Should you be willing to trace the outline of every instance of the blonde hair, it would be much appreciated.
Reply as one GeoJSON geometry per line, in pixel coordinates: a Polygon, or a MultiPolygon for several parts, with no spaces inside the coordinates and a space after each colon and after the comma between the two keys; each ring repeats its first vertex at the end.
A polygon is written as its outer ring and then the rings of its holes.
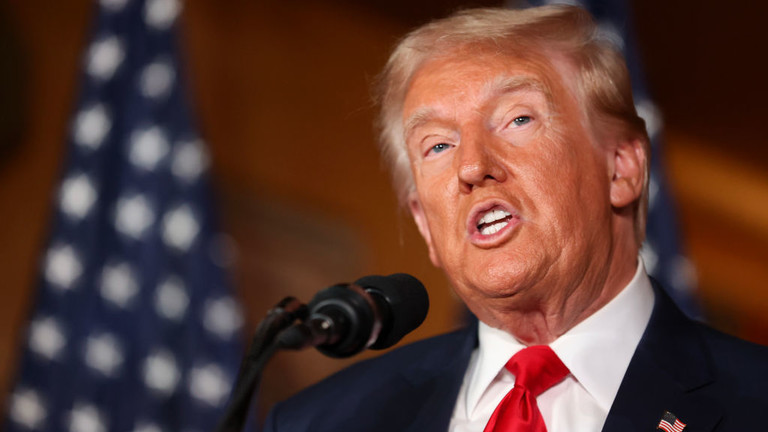
{"type": "Polygon", "coordinates": [[[639,245],[644,237],[647,208],[650,148],[644,121],[637,115],[632,96],[630,77],[621,53],[611,42],[602,37],[590,14],[577,6],[555,5],[521,10],[485,8],[464,10],[446,18],[431,22],[409,33],[396,46],[378,80],[378,98],[381,108],[379,121],[381,149],[384,159],[391,169],[394,187],[401,204],[405,204],[414,186],[403,134],[402,113],[403,104],[413,76],[425,62],[438,57],[448,55],[466,47],[485,47],[516,56],[536,54],[543,56],[549,52],[562,54],[577,70],[577,85],[586,108],[588,119],[595,132],[608,132],[622,134],[622,138],[641,139],[645,152],[645,184],[635,209],[635,234],[639,245]]]}

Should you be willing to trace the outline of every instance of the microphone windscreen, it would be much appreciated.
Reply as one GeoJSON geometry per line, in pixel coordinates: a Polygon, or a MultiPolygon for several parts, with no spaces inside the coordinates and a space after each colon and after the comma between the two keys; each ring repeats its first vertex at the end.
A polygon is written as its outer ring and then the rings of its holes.
{"type": "Polygon", "coordinates": [[[371,275],[359,279],[353,283],[360,286],[373,297],[382,310],[382,328],[376,340],[369,348],[376,349],[384,349],[392,346],[401,340],[403,336],[417,328],[425,320],[429,306],[429,301],[426,289],[418,279],[410,275],[401,273],[385,276],[371,275]]]}

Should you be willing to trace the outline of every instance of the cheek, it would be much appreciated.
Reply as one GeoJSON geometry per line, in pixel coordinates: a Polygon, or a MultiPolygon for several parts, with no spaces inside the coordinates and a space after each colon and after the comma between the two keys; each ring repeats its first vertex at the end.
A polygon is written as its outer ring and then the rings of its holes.
{"type": "Polygon", "coordinates": [[[593,160],[567,146],[559,145],[547,145],[544,150],[530,158],[522,165],[525,171],[521,177],[527,184],[535,219],[548,225],[548,229],[563,232],[573,231],[574,227],[584,223],[585,219],[599,216],[589,214],[596,211],[596,198],[603,186],[596,181],[598,169],[593,160]]]}
{"type": "Polygon", "coordinates": [[[515,161],[517,176],[516,181],[520,182],[523,189],[531,200],[530,205],[539,212],[550,212],[563,208],[571,197],[573,189],[577,182],[578,176],[572,166],[563,162],[567,156],[558,147],[548,146],[535,152],[529,152],[515,161]]]}
{"type": "MultiPolygon", "coordinates": [[[[463,226],[463,221],[458,220],[459,216],[457,207],[451,191],[451,185],[438,181],[427,183],[421,183],[417,185],[417,189],[421,203],[429,228],[432,240],[432,245],[438,254],[442,255],[441,251],[453,249],[463,226]]],[[[442,256],[441,260],[446,259],[442,256]]]]}
{"type": "Polygon", "coordinates": [[[447,160],[437,163],[431,162],[427,164],[422,164],[413,169],[416,186],[421,201],[431,210],[438,210],[438,213],[442,213],[442,207],[447,207],[448,201],[457,189],[457,180],[447,164],[449,158],[441,158],[447,160]]]}
{"type": "Polygon", "coordinates": [[[419,196],[422,197],[422,203],[428,220],[441,223],[439,226],[434,226],[433,229],[443,229],[454,224],[447,225],[450,222],[455,222],[457,209],[452,198],[451,185],[444,182],[437,181],[433,181],[419,189],[419,196]]]}
{"type": "Polygon", "coordinates": [[[572,163],[562,165],[559,181],[552,185],[552,196],[556,197],[555,204],[560,215],[560,224],[569,232],[587,232],[586,228],[591,225],[596,227],[603,226],[608,222],[607,217],[610,213],[608,181],[604,178],[605,167],[600,166],[595,160],[588,157],[576,157],[571,159],[572,163]]]}

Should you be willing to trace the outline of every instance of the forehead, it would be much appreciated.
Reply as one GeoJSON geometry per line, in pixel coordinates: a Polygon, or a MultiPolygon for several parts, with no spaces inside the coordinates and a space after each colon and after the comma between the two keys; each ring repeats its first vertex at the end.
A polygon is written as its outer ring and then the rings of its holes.
{"type": "Polygon", "coordinates": [[[405,95],[402,114],[405,128],[410,122],[429,115],[431,110],[438,109],[443,105],[478,105],[484,101],[503,94],[523,91],[538,93],[553,107],[564,104],[566,100],[576,100],[576,82],[570,66],[564,60],[554,56],[536,55],[519,56],[507,53],[495,52],[489,49],[471,50],[464,48],[425,61],[414,74],[405,95]]]}

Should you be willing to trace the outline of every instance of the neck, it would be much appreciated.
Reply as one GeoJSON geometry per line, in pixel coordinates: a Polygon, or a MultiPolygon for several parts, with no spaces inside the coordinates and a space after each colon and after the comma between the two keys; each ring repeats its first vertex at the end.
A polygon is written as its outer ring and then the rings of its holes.
{"type": "Polygon", "coordinates": [[[493,327],[499,328],[511,334],[519,341],[528,346],[549,344],[563,334],[600,309],[609,302],[629,284],[637,270],[637,248],[613,256],[607,269],[601,272],[587,272],[579,281],[568,281],[556,290],[552,289],[547,292],[548,298],[533,300],[531,305],[522,307],[518,304],[506,304],[496,308],[492,306],[478,315],[484,322],[493,327]],[[552,296],[551,292],[559,292],[560,296],[552,296]]]}

